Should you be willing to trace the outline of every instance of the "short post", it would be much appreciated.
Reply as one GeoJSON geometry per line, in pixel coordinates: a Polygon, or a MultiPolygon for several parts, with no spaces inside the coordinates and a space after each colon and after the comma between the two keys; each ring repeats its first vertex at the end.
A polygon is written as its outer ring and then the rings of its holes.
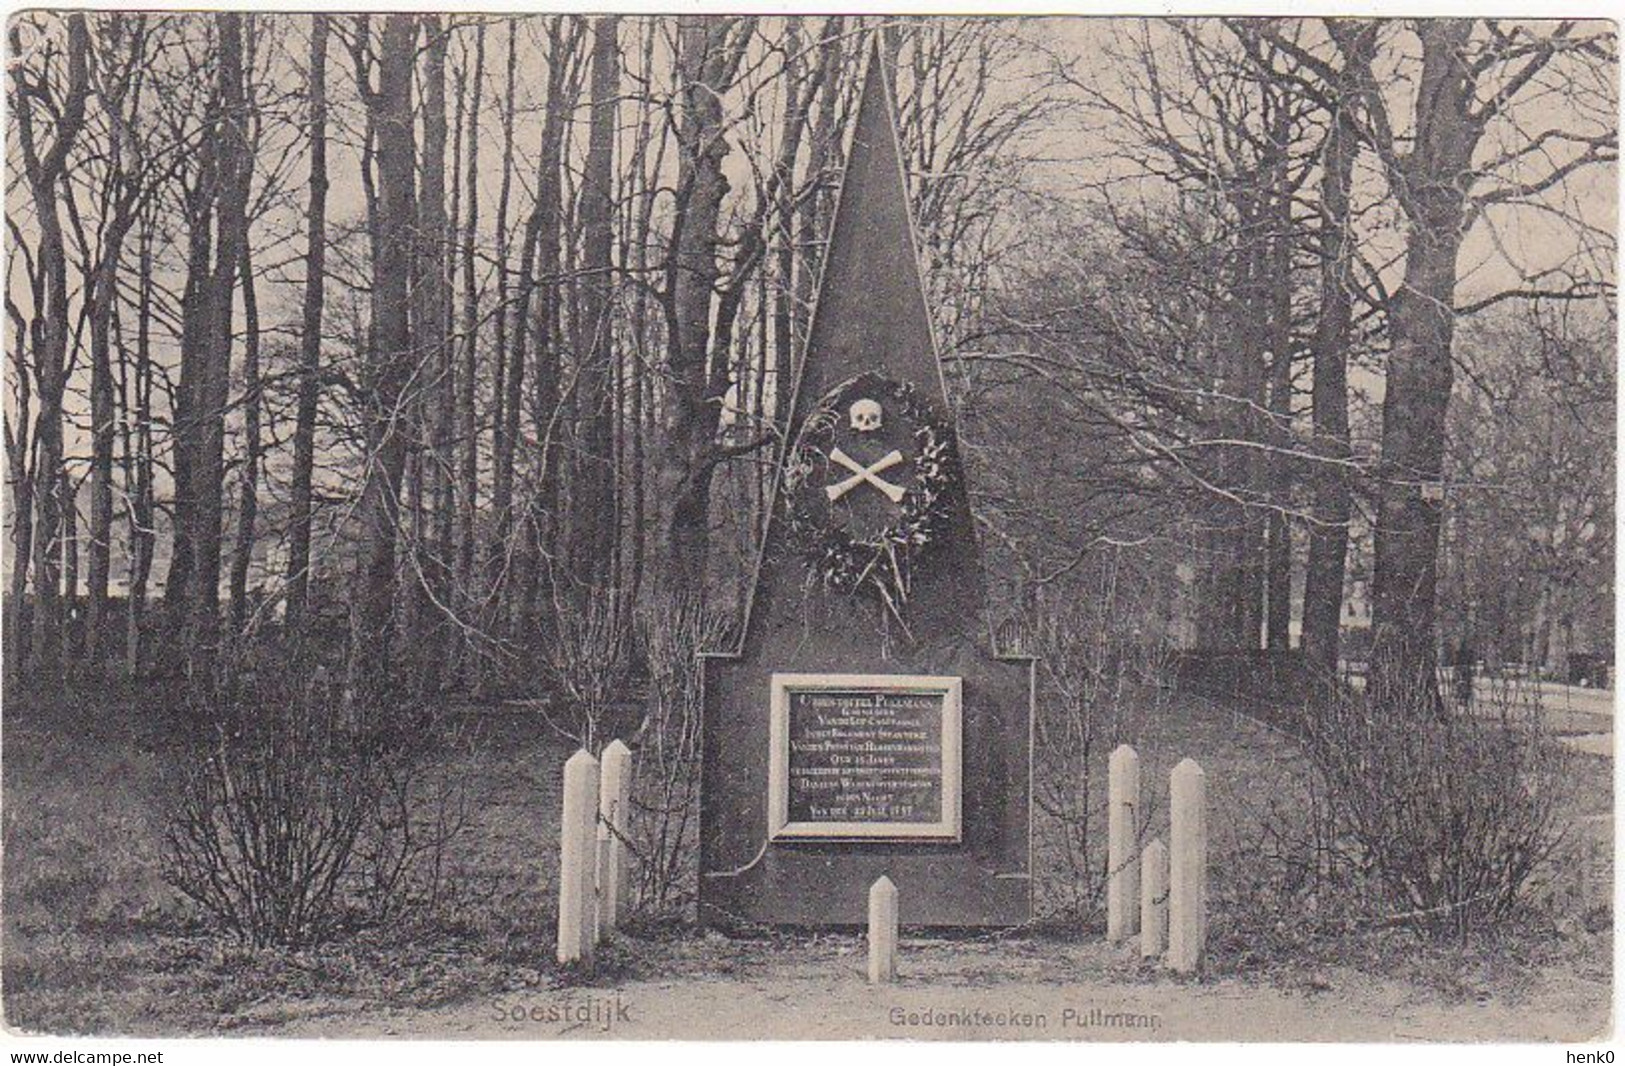
{"type": "Polygon", "coordinates": [[[1137,828],[1137,812],[1140,800],[1140,760],[1134,748],[1124,743],[1114,750],[1109,758],[1108,863],[1107,898],[1107,939],[1112,942],[1120,942],[1138,930],[1139,879],[1137,828]]]}
{"type": "Polygon", "coordinates": [[[586,749],[578,750],[565,764],[560,829],[558,940],[557,958],[560,963],[591,962],[596,906],[596,827],[599,787],[599,765],[586,749]]]}
{"type": "Polygon", "coordinates": [[[627,888],[625,866],[625,839],[629,816],[632,752],[621,740],[615,739],[602,752],[597,831],[598,888],[599,897],[597,938],[600,942],[614,934],[623,911],[627,888]]]}
{"type": "Polygon", "coordinates": [[[1141,861],[1142,875],[1140,910],[1141,955],[1145,958],[1159,958],[1167,948],[1168,920],[1168,849],[1160,839],[1155,839],[1145,847],[1141,861]]]}
{"type": "Polygon", "coordinates": [[[869,953],[868,976],[871,984],[895,981],[899,923],[898,889],[889,878],[883,875],[872,886],[869,895],[869,953]]]}
{"type": "Polygon", "coordinates": [[[1169,928],[1169,964],[1179,973],[1195,973],[1201,965],[1205,945],[1206,925],[1206,882],[1207,834],[1204,772],[1195,761],[1188,758],[1179,763],[1172,772],[1170,785],[1171,821],[1169,928]]]}

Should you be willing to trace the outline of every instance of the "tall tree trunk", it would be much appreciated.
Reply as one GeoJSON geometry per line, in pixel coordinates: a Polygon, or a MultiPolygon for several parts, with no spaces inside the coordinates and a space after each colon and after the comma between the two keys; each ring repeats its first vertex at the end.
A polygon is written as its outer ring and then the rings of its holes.
{"type": "MultiPolygon", "coordinates": [[[[496,516],[497,557],[503,561],[498,573],[504,575],[500,588],[506,618],[513,615],[512,591],[524,583],[524,573],[532,568],[523,561],[523,545],[514,545],[513,538],[520,511],[515,502],[520,430],[522,424],[524,380],[531,320],[530,308],[535,289],[536,251],[541,221],[541,199],[545,199],[550,182],[545,173],[539,173],[538,203],[527,221],[521,245],[519,273],[516,286],[509,298],[511,305],[500,313],[510,317],[508,354],[503,366],[504,376],[493,383],[500,397],[494,444],[494,475],[493,500],[496,516]],[[508,574],[510,553],[519,556],[518,575],[508,574]]],[[[546,154],[547,135],[544,127],[542,155],[546,154]]]]}
{"type": "MultiPolygon", "coordinates": [[[[63,633],[59,587],[59,541],[63,538],[67,510],[73,506],[71,496],[63,496],[63,400],[67,382],[66,361],[70,299],[64,236],[59,215],[59,181],[65,171],[69,154],[83,126],[89,90],[89,35],[83,13],[68,16],[67,83],[54,118],[55,138],[47,149],[39,144],[33,125],[34,105],[23,85],[20,64],[12,70],[17,91],[11,108],[41,237],[37,255],[44,282],[43,325],[35,355],[35,379],[39,408],[35,424],[36,467],[34,476],[36,517],[34,524],[35,601],[33,615],[34,676],[48,680],[60,676],[63,633]]],[[[10,31],[13,56],[23,54],[19,32],[15,22],[10,31]]]]}
{"type": "MultiPolygon", "coordinates": [[[[198,393],[206,359],[205,335],[211,276],[210,250],[213,240],[216,170],[216,137],[207,136],[201,148],[196,183],[187,193],[187,267],[182,298],[179,378],[174,399],[172,445],[172,532],[170,563],[164,587],[165,604],[173,616],[177,631],[185,627],[184,612],[193,583],[193,474],[203,405],[198,393]]],[[[211,113],[206,126],[217,121],[211,113]]]]}
{"type": "MultiPolygon", "coordinates": [[[[770,425],[766,397],[769,390],[771,369],[776,359],[771,329],[775,315],[774,300],[769,290],[769,272],[765,267],[757,271],[756,346],[748,368],[750,379],[748,418],[745,423],[746,436],[751,439],[763,435],[770,425]]],[[[750,464],[746,473],[750,507],[749,544],[758,544],[765,533],[768,495],[774,479],[772,464],[750,464]]],[[[780,213],[776,206],[773,212],[776,219],[780,213]]]]}
{"type": "MultiPolygon", "coordinates": [[[[138,203],[144,193],[142,175],[129,172],[126,138],[116,136],[109,138],[106,181],[109,210],[103,234],[100,257],[87,279],[92,375],[91,388],[92,450],[86,662],[98,662],[110,630],[108,619],[114,509],[114,454],[120,434],[119,402],[128,401],[122,380],[116,385],[112,362],[111,340],[118,303],[118,280],[125,241],[137,218],[138,203]]],[[[140,86],[131,75],[142,55],[145,25],[140,16],[128,23],[120,15],[109,22],[106,66],[100,70],[99,105],[121,128],[133,123],[141,111],[140,86]]],[[[128,367],[120,360],[121,378],[128,367]]]]}
{"type": "Polygon", "coordinates": [[[410,318],[409,276],[416,217],[414,200],[415,138],[411,85],[417,32],[416,16],[396,14],[386,18],[380,55],[379,89],[367,101],[376,132],[379,199],[379,242],[373,266],[374,344],[368,359],[364,405],[367,464],[358,510],[362,542],[353,592],[349,669],[351,694],[367,706],[385,690],[389,674],[400,494],[410,427],[400,424],[402,401],[415,364],[410,318]]]}
{"type": "Polygon", "coordinates": [[[728,151],[721,100],[734,78],[751,30],[751,20],[686,16],[679,21],[677,66],[679,87],[677,134],[679,147],[675,234],[667,281],[669,403],[666,414],[658,495],[662,510],[663,577],[673,593],[704,593],[711,516],[710,491],[717,461],[715,438],[721,401],[727,389],[728,351],[712,352],[711,321],[715,286],[720,272],[717,255],[721,203],[729,187],[722,165],[728,151]]]}
{"type": "Polygon", "coordinates": [[[248,138],[243,55],[243,14],[225,11],[218,18],[218,98],[222,102],[217,130],[220,178],[215,250],[208,295],[204,359],[199,377],[196,450],[191,471],[193,585],[185,643],[191,677],[203,677],[212,665],[218,637],[223,503],[224,426],[229,397],[229,373],[233,334],[233,307],[235,287],[247,238],[247,205],[253,162],[248,138]]]}
{"type": "Polygon", "coordinates": [[[229,584],[229,608],[233,632],[241,633],[247,621],[247,583],[255,541],[258,507],[258,474],[262,454],[259,314],[251,251],[245,243],[240,256],[240,281],[243,293],[245,338],[243,372],[244,454],[239,493],[238,521],[229,584]]]}
{"type": "Polygon", "coordinates": [[[466,215],[460,259],[464,292],[462,313],[463,361],[457,404],[461,439],[457,584],[471,603],[475,598],[473,583],[476,548],[476,526],[479,460],[477,404],[479,294],[475,245],[479,223],[479,154],[480,132],[479,116],[482,104],[485,61],[486,24],[482,21],[477,28],[476,51],[466,134],[466,215]]]}
{"type": "Polygon", "coordinates": [[[572,16],[555,18],[548,23],[549,50],[547,87],[536,179],[537,199],[526,226],[517,308],[520,318],[514,323],[507,413],[510,438],[516,440],[520,429],[520,405],[523,393],[512,372],[523,368],[526,340],[534,333],[534,374],[530,405],[533,434],[540,448],[534,467],[537,480],[523,514],[523,526],[515,556],[516,579],[510,590],[510,615],[524,632],[533,629],[532,606],[554,583],[553,561],[562,542],[559,512],[560,428],[563,414],[560,392],[561,289],[565,273],[561,241],[565,228],[565,198],[563,186],[571,114],[580,96],[576,54],[584,26],[572,16]]]}
{"type": "Polygon", "coordinates": [[[137,324],[135,380],[134,432],[136,451],[130,518],[129,602],[127,608],[126,673],[133,678],[141,672],[141,639],[149,580],[156,537],[153,465],[152,404],[153,373],[151,350],[151,331],[153,292],[153,256],[154,224],[149,209],[139,240],[137,324]]]}
{"type": "MultiPolygon", "coordinates": [[[[248,618],[248,582],[257,532],[259,473],[262,460],[261,417],[260,321],[247,209],[253,162],[258,157],[261,143],[261,124],[258,103],[251,86],[245,82],[241,123],[245,156],[242,192],[244,209],[235,275],[242,292],[244,316],[244,351],[242,400],[244,448],[239,486],[236,535],[229,578],[229,610],[232,633],[242,633],[248,618]]],[[[258,23],[250,17],[244,28],[245,70],[250,77],[256,65],[258,23]]]]}
{"type": "Polygon", "coordinates": [[[435,539],[435,578],[442,603],[448,603],[455,553],[454,532],[456,521],[454,500],[456,463],[455,444],[458,422],[456,402],[458,362],[454,336],[456,227],[459,214],[460,187],[457,182],[462,120],[460,92],[455,127],[447,127],[446,76],[451,27],[434,16],[433,37],[428,53],[425,173],[422,180],[430,195],[431,207],[421,209],[423,231],[433,239],[430,301],[434,315],[434,340],[439,387],[434,416],[433,532],[435,539]]]}
{"type": "Polygon", "coordinates": [[[76,626],[80,582],[79,519],[76,487],[68,467],[64,464],[61,469],[59,487],[60,498],[65,501],[63,512],[63,532],[60,542],[62,557],[64,608],[64,639],[66,648],[70,651],[77,641],[76,626]]]}
{"type": "Polygon", "coordinates": [[[320,402],[321,340],[325,286],[325,223],[328,180],[326,153],[327,96],[326,83],[328,16],[318,13],[312,17],[307,89],[307,135],[310,146],[310,168],[306,225],[305,285],[302,308],[298,394],[290,493],[290,525],[287,567],[286,626],[295,634],[302,628],[307,610],[313,510],[313,485],[316,425],[320,402]]]}
{"type": "MultiPolygon", "coordinates": [[[[32,323],[25,323],[20,317],[12,318],[15,330],[11,351],[13,379],[17,404],[15,422],[5,415],[5,440],[8,471],[9,506],[12,519],[13,558],[9,594],[4,603],[4,634],[0,644],[4,651],[5,681],[13,683],[20,682],[27,659],[26,650],[29,642],[23,632],[25,598],[29,571],[33,564],[34,474],[30,457],[29,436],[32,396],[29,380],[28,360],[34,349],[29,334],[38,334],[42,322],[36,315],[32,323]]],[[[39,280],[37,273],[32,280],[37,293],[39,280]]]]}
{"type": "MultiPolygon", "coordinates": [[[[425,15],[423,22],[427,41],[423,77],[423,175],[418,195],[418,268],[423,288],[423,318],[418,333],[427,374],[436,387],[432,388],[429,427],[432,460],[429,464],[429,506],[431,510],[432,551],[437,560],[447,558],[448,476],[451,466],[453,370],[452,351],[447,336],[450,295],[447,271],[448,218],[445,203],[445,152],[448,142],[445,102],[445,59],[448,37],[439,15],[425,15]]],[[[444,574],[437,574],[437,591],[444,591],[444,574]]]]}
{"type": "Polygon", "coordinates": [[[1265,237],[1269,363],[1267,438],[1272,446],[1266,468],[1269,478],[1265,570],[1265,640],[1267,649],[1285,651],[1291,648],[1292,536],[1288,513],[1292,506],[1297,470],[1292,454],[1294,438],[1292,430],[1292,360],[1293,355],[1292,294],[1293,193],[1287,148],[1291,135],[1291,119],[1284,100],[1271,93],[1271,140],[1275,147],[1266,193],[1269,214],[1265,237]]]}
{"type": "Polygon", "coordinates": [[[1475,88],[1462,52],[1473,31],[1467,20],[1422,20],[1417,27],[1424,51],[1418,87],[1415,145],[1405,159],[1399,198],[1409,219],[1404,278],[1389,319],[1392,338],[1382,411],[1382,448],[1378,474],[1370,690],[1379,701],[1436,711],[1442,707],[1437,688],[1436,593],[1447,413],[1453,378],[1452,355],[1456,266],[1464,231],[1466,200],[1460,176],[1469,172],[1480,131],[1470,118],[1475,88]]]}
{"type": "Polygon", "coordinates": [[[92,664],[100,658],[107,622],[114,503],[113,470],[118,421],[111,348],[111,328],[123,242],[135,218],[133,199],[122,190],[115,194],[114,214],[104,234],[102,255],[89,282],[90,294],[92,454],[86,637],[86,660],[92,664]]]}
{"type": "MultiPolygon", "coordinates": [[[[779,186],[779,202],[776,206],[776,279],[772,308],[773,337],[771,406],[775,422],[782,425],[787,417],[788,401],[796,359],[794,304],[796,289],[796,211],[795,182],[787,179],[779,186]]],[[[800,73],[800,17],[792,16],[787,19],[785,34],[786,63],[784,73],[786,104],[780,138],[782,144],[799,137],[806,120],[801,108],[800,73]]],[[[813,173],[809,179],[816,182],[819,176],[813,173]]]]}
{"type": "Polygon", "coordinates": [[[580,202],[583,243],[583,294],[578,351],[581,361],[576,392],[580,442],[572,481],[574,529],[572,539],[573,571],[579,585],[585,589],[603,589],[610,584],[618,529],[614,521],[613,404],[610,376],[613,355],[612,272],[613,151],[618,105],[619,77],[618,18],[604,15],[596,20],[592,48],[588,145],[580,202]]]}
{"type": "MultiPolygon", "coordinates": [[[[112,347],[117,353],[115,386],[122,415],[118,420],[116,442],[119,450],[118,468],[124,489],[126,523],[126,595],[124,616],[126,621],[123,642],[119,641],[108,619],[108,645],[111,650],[122,646],[127,655],[130,620],[135,616],[134,582],[135,560],[138,547],[137,512],[140,481],[139,429],[133,425],[140,402],[140,368],[134,366],[124,328],[120,302],[115,300],[112,308],[111,327],[112,347]]],[[[135,676],[126,658],[122,666],[128,676],[135,676]]]]}
{"type": "MultiPolygon", "coordinates": [[[[1262,647],[1265,613],[1268,512],[1262,504],[1269,494],[1269,465],[1256,448],[1243,447],[1237,457],[1239,484],[1249,504],[1238,509],[1235,530],[1235,643],[1241,649],[1256,650],[1262,647]]],[[[1269,341],[1265,323],[1258,320],[1259,310],[1269,304],[1268,249],[1255,238],[1262,216],[1261,205],[1254,206],[1253,223],[1244,230],[1252,238],[1246,254],[1250,261],[1248,283],[1241,308],[1244,319],[1239,325],[1240,388],[1236,412],[1242,440],[1265,445],[1272,438],[1267,418],[1267,353],[1269,341]]]]}
{"type": "Polygon", "coordinates": [[[446,603],[449,585],[451,441],[454,415],[454,369],[448,337],[449,293],[447,267],[447,223],[446,152],[448,141],[446,85],[447,35],[437,14],[420,18],[426,42],[424,67],[421,72],[423,139],[415,251],[416,343],[424,386],[419,407],[425,448],[419,449],[414,466],[414,494],[424,510],[412,545],[416,558],[412,571],[411,639],[415,647],[412,663],[426,685],[437,686],[443,655],[436,648],[440,619],[437,603],[446,603]]]}
{"type": "MultiPolygon", "coordinates": [[[[629,531],[630,543],[629,587],[637,598],[643,594],[645,554],[648,541],[646,467],[647,412],[652,408],[651,375],[644,370],[651,351],[651,323],[648,272],[652,233],[654,183],[650,175],[649,145],[653,120],[653,104],[646,96],[639,102],[639,117],[632,170],[634,217],[628,236],[631,274],[639,281],[632,293],[632,351],[628,385],[632,434],[629,481],[630,511],[629,531]]],[[[644,25],[641,69],[651,69],[656,34],[652,26],[644,25]]],[[[657,174],[664,160],[667,127],[662,123],[662,135],[652,168],[657,174]]]]}
{"type": "Polygon", "coordinates": [[[1210,477],[1221,492],[1203,504],[1202,565],[1198,596],[1198,643],[1212,650],[1255,650],[1260,647],[1263,613],[1266,514],[1258,502],[1267,487],[1257,453],[1250,443],[1267,444],[1268,424],[1259,415],[1265,404],[1265,354],[1268,344],[1259,311],[1268,299],[1265,262],[1258,236],[1264,217],[1256,192],[1245,190],[1235,195],[1236,223],[1224,276],[1225,304],[1215,313],[1225,325],[1225,344],[1214,354],[1217,363],[1208,432],[1224,442],[1214,447],[1210,477]]]}
{"type": "Polygon", "coordinates": [[[494,346],[492,438],[493,466],[492,510],[494,520],[487,564],[492,585],[490,603],[500,619],[509,563],[514,453],[507,427],[508,323],[513,312],[509,305],[509,213],[514,160],[514,132],[516,101],[517,19],[509,20],[502,120],[502,162],[496,221],[496,306],[494,316],[494,346]]]}
{"type": "Polygon", "coordinates": [[[1351,510],[1350,447],[1347,373],[1352,313],[1349,199],[1357,150],[1356,89],[1367,80],[1376,24],[1357,25],[1340,42],[1343,58],[1334,95],[1335,107],[1322,152],[1320,191],[1320,305],[1311,347],[1312,370],[1311,413],[1316,464],[1303,604],[1302,646],[1308,661],[1326,677],[1336,676],[1340,655],[1341,619],[1351,510]]]}

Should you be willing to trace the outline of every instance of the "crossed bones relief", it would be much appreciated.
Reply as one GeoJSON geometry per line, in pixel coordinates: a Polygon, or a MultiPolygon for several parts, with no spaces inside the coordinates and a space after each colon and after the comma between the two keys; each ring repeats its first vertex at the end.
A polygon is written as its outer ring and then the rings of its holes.
{"type": "MultiPolygon", "coordinates": [[[[871,464],[865,465],[849,456],[838,446],[829,452],[829,459],[851,472],[851,476],[826,487],[825,491],[830,501],[835,502],[861,484],[867,483],[883,493],[894,503],[900,503],[907,490],[881,478],[877,475],[905,461],[901,451],[893,450],[871,464]]],[[[850,408],[850,423],[853,429],[861,433],[873,432],[882,426],[882,411],[880,405],[872,399],[859,399],[850,408]]]]}
{"type": "Polygon", "coordinates": [[[876,476],[905,460],[900,450],[894,450],[867,466],[850,457],[837,446],[829,454],[829,459],[852,472],[851,476],[825,488],[830,502],[836,501],[859,485],[866,482],[885,494],[894,503],[900,503],[907,490],[876,476]]]}

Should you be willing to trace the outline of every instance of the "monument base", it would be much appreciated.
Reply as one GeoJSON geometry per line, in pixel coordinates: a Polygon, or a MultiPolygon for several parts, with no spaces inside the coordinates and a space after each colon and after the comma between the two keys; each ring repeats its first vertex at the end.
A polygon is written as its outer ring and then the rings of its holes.
{"type": "MultiPolygon", "coordinates": [[[[1030,712],[1034,664],[1028,659],[1002,660],[962,645],[961,650],[930,662],[911,661],[921,674],[960,678],[959,746],[962,765],[950,776],[959,806],[956,839],[840,839],[821,840],[775,832],[772,710],[773,672],[758,658],[708,657],[706,661],[706,716],[701,839],[700,913],[705,924],[724,927],[757,924],[813,927],[860,926],[867,920],[868,889],[883,875],[898,886],[902,924],[919,927],[1008,927],[1031,919],[1030,790],[1030,712]]],[[[835,673],[829,661],[791,663],[800,674],[835,673]]]]}

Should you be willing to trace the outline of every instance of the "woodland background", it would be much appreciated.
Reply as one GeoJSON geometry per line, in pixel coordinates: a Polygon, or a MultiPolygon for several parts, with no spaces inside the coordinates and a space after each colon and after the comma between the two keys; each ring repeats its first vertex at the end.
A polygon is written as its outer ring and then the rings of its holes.
{"type": "Polygon", "coordinates": [[[223,649],[259,637],[319,644],[351,690],[535,692],[538,672],[631,605],[662,598],[737,604],[767,511],[787,395],[805,334],[860,72],[875,34],[893,86],[926,279],[1002,615],[1033,619],[1112,583],[1114,617],[1148,638],[1201,649],[1300,649],[1311,664],[1369,658],[1374,683],[1430,687],[1439,647],[1469,638],[1487,658],[1562,670],[1571,652],[1612,655],[1617,43],[1606,23],[1457,20],[1082,20],[816,16],[334,15],[19,13],[8,26],[6,668],[43,686],[84,671],[205,675],[223,649]]]}

